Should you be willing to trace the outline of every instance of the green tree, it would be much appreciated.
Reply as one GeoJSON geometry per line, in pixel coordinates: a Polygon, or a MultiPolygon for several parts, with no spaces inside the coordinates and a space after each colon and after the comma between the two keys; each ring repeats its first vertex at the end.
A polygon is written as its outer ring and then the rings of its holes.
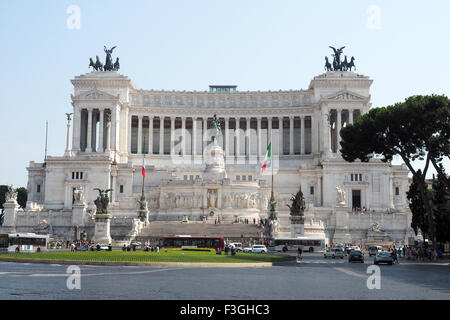
{"type": "Polygon", "coordinates": [[[17,188],[17,190],[16,190],[18,194],[17,197],[17,201],[21,208],[25,208],[26,207],[27,197],[27,189],[23,187],[19,187],[21,188],[17,188]]]}
{"type": "Polygon", "coordinates": [[[3,205],[5,201],[6,195],[6,194],[8,191],[8,186],[4,185],[0,185],[0,209],[3,209],[3,205]]]}
{"type": "Polygon", "coordinates": [[[426,217],[426,212],[422,197],[419,189],[418,188],[418,183],[417,181],[418,179],[415,175],[407,193],[407,198],[409,201],[409,206],[412,213],[412,217],[411,226],[417,235],[420,230],[425,239],[428,232],[428,223],[426,217]]]}
{"type": "Polygon", "coordinates": [[[436,181],[433,176],[433,183],[432,187],[433,195],[433,210],[436,221],[436,235],[437,241],[441,242],[445,242],[450,240],[450,199],[446,182],[448,180],[446,177],[444,182],[439,176],[436,181]]]}
{"type": "MultiPolygon", "coordinates": [[[[430,163],[442,172],[441,164],[444,157],[448,157],[448,152],[450,124],[450,106],[449,99],[445,96],[431,95],[433,96],[414,96],[407,98],[404,102],[383,108],[375,108],[358,118],[353,125],[348,125],[339,132],[342,138],[341,145],[341,151],[343,158],[347,161],[352,162],[358,159],[366,163],[376,154],[381,155],[384,162],[391,161],[394,155],[400,156],[416,180],[416,187],[422,199],[428,226],[428,232],[432,241],[436,243],[436,226],[431,203],[431,196],[426,187],[425,179],[430,163]],[[420,171],[413,168],[412,163],[416,159],[424,160],[424,166],[420,171]]],[[[444,171],[439,174],[445,176],[444,171]]]]}

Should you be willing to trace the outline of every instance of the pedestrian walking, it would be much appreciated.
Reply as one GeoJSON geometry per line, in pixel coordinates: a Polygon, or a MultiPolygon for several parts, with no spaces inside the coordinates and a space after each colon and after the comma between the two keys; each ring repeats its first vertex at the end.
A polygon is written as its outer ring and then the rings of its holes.
{"type": "Polygon", "coordinates": [[[300,244],[298,247],[298,250],[297,261],[301,261],[302,259],[302,249],[300,244]]]}

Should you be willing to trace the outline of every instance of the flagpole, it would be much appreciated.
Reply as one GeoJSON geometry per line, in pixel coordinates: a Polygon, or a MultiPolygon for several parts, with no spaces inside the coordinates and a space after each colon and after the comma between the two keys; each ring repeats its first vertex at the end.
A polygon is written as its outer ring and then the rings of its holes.
{"type": "MultiPolygon", "coordinates": [[[[274,179],[273,174],[273,157],[271,154],[271,165],[272,169],[271,167],[272,171],[272,193],[273,195],[273,183],[274,179]]],[[[271,137],[270,139],[272,144],[273,141],[272,140],[272,127],[271,129],[271,137]]],[[[271,152],[272,154],[272,149],[271,152]]]]}

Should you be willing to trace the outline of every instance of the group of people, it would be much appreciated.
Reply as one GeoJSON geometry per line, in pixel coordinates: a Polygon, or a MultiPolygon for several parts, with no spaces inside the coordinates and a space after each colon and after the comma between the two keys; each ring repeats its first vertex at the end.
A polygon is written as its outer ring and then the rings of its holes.
{"type": "Polygon", "coordinates": [[[439,247],[438,249],[434,248],[429,248],[419,246],[417,247],[408,247],[410,246],[406,247],[404,255],[407,259],[411,260],[422,261],[436,261],[440,258],[442,257],[442,251],[439,247]]]}
{"type": "Polygon", "coordinates": [[[366,208],[364,205],[362,208],[358,207],[353,207],[352,209],[352,213],[355,214],[363,214],[371,211],[370,208],[366,208]]]}

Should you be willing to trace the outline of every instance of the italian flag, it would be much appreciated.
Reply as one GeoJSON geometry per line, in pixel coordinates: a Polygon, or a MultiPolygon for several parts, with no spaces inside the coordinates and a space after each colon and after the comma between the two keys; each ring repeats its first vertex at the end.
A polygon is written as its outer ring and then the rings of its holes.
{"type": "Polygon", "coordinates": [[[145,152],[143,155],[142,170],[142,175],[144,179],[146,177],[145,162],[145,152]]]}
{"type": "Polygon", "coordinates": [[[263,164],[261,170],[261,174],[262,176],[267,167],[269,162],[271,167],[271,143],[270,143],[267,148],[267,150],[263,164]]]}

